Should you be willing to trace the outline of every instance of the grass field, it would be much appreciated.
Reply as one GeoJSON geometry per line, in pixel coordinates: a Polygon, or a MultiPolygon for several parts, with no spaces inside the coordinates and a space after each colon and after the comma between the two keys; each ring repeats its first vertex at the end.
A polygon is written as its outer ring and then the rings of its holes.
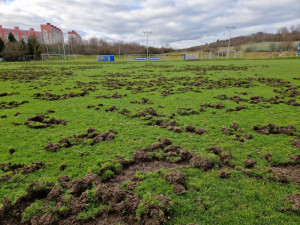
{"type": "Polygon", "coordinates": [[[299,58],[263,60],[137,62],[96,63],[94,59],[81,59],[69,62],[0,63],[0,190],[0,223],[9,224],[117,224],[299,224],[300,218],[300,100],[300,75],[299,58]]]}

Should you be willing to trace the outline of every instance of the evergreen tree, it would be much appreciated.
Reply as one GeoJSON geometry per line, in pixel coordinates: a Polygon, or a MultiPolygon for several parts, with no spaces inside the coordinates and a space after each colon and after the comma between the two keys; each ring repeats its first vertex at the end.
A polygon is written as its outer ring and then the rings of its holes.
{"type": "Polygon", "coordinates": [[[40,57],[41,51],[41,46],[38,40],[35,36],[32,36],[28,38],[27,47],[28,53],[29,55],[33,55],[35,60],[36,60],[39,55],[40,57]]]}
{"type": "Polygon", "coordinates": [[[16,42],[17,41],[12,33],[9,33],[8,38],[9,42],[16,42]]]}
{"type": "Polygon", "coordinates": [[[26,54],[27,54],[28,51],[27,46],[23,39],[18,43],[19,53],[20,51],[20,57],[22,57],[26,54]]]}
{"type": "Polygon", "coordinates": [[[1,37],[0,38],[0,53],[4,50],[5,44],[1,37]]]}

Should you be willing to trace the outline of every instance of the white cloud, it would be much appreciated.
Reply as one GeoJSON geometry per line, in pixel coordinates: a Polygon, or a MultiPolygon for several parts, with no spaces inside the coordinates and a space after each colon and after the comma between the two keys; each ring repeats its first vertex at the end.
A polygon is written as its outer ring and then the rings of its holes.
{"type": "Polygon", "coordinates": [[[148,44],[158,46],[167,43],[179,48],[227,38],[227,33],[224,27],[233,25],[238,27],[233,34],[235,36],[248,34],[261,31],[270,32],[275,32],[280,27],[300,24],[300,19],[299,15],[300,7],[300,0],[294,0],[217,0],[163,0],[159,1],[147,0],[116,0],[112,1],[102,0],[13,0],[0,0],[0,14],[1,22],[4,27],[20,26],[21,29],[27,29],[33,26],[36,30],[40,30],[40,25],[49,22],[63,29],[65,32],[74,29],[85,37],[90,37],[95,36],[101,38],[129,41],[136,41],[143,44],[145,43],[145,37],[142,33],[143,30],[153,30],[148,44]]]}

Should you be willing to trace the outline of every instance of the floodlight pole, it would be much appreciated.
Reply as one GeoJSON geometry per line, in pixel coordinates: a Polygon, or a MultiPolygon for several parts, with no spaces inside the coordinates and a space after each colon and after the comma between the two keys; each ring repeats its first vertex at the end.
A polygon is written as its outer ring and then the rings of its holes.
{"type": "Polygon", "coordinates": [[[143,31],[143,32],[147,37],[147,62],[148,60],[148,51],[149,53],[148,48],[148,37],[150,33],[151,35],[152,31],[143,31]]]}
{"type": "Polygon", "coordinates": [[[227,53],[227,60],[229,57],[229,52],[230,46],[231,32],[232,29],[236,29],[236,26],[232,26],[230,27],[224,27],[228,30],[229,28],[229,33],[230,31],[229,36],[228,48],[227,53]]]}

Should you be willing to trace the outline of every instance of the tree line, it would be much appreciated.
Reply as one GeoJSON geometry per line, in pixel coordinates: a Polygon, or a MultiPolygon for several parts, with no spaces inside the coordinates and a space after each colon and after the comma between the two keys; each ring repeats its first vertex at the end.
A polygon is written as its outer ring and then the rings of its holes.
{"type": "MultiPolygon", "coordinates": [[[[116,42],[112,42],[101,39],[95,38],[97,37],[92,37],[91,39],[85,40],[81,43],[71,42],[66,42],[66,51],[72,54],[95,55],[116,55],[139,54],[146,54],[147,50],[146,46],[140,44],[135,42],[126,42],[122,41],[116,42]]],[[[149,54],[159,54],[172,52],[175,50],[168,45],[159,48],[150,46],[149,49],[149,54]]],[[[57,53],[61,52],[61,46],[57,45],[52,45],[48,51],[57,53]]]]}
{"type": "MultiPolygon", "coordinates": [[[[41,53],[56,54],[71,54],[94,55],[115,55],[138,54],[146,54],[147,50],[147,47],[135,42],[131,42],[127,43],[122,41],[116,42],[111,42],[93,37],[80,43],[71,41],[69,42],[54,44],[50,45],[46,45],[40,42],[38,38],[34,36],[29,37],[26,42],[22,39],[21,41],[17,41],[11,32],[8,36],[8,41],[4,42],[0,37],[0,58],[3,57],[7,61],[35,60],[41,59],[41,53]]],[[[150,54],[159,54],[172,52],[175,50],[168,45],[160,47],[162,48],[152,47],[152,46],[148,48],[150,54]]]]}
{"type": "MultiPolygon", "coordinates": [[[[300,41],[300,25],[292,26],[288,29],[287,27],[282,27],[278,29],[276,33],[258,32],[250,35],[233,37],[230,41],[231,42],[231,46],[235,46],[235,50],[239,50],[240,46],[244,44],[250,44],[246,51],[255,51],[255,49],[251,48],[251,44],[255,43],[266,42],[271,42],[267,48],[271,51],[283,51],[296,50],[296,46],[292,46],[292,42],[296,41],[300,41]],[[278,44],[273,43],[279,43],[278,44]]],[[[214,42],[200,46],[196,46],[186,49],[181,49],[184,51],[198,51],[201,49],[208,52],[213,51],[221,47],[228,47],[228,39],[223,40],[218,40],[214,42]]]]}
{"type": "Polygon", "coordinates": [[[34,36],[30,36],[26,43],[22,38],[22,40],[18,42],[12,33],[9,33],[7,42],[4,42],[0,36],[0,57],[2,57],[7,61],[18,61],[27,60],[26,57],[28,58],[29,57],[34,60],[39,59],[40,55],[42,51],[41,45],[37,38],[34,36]]]}

